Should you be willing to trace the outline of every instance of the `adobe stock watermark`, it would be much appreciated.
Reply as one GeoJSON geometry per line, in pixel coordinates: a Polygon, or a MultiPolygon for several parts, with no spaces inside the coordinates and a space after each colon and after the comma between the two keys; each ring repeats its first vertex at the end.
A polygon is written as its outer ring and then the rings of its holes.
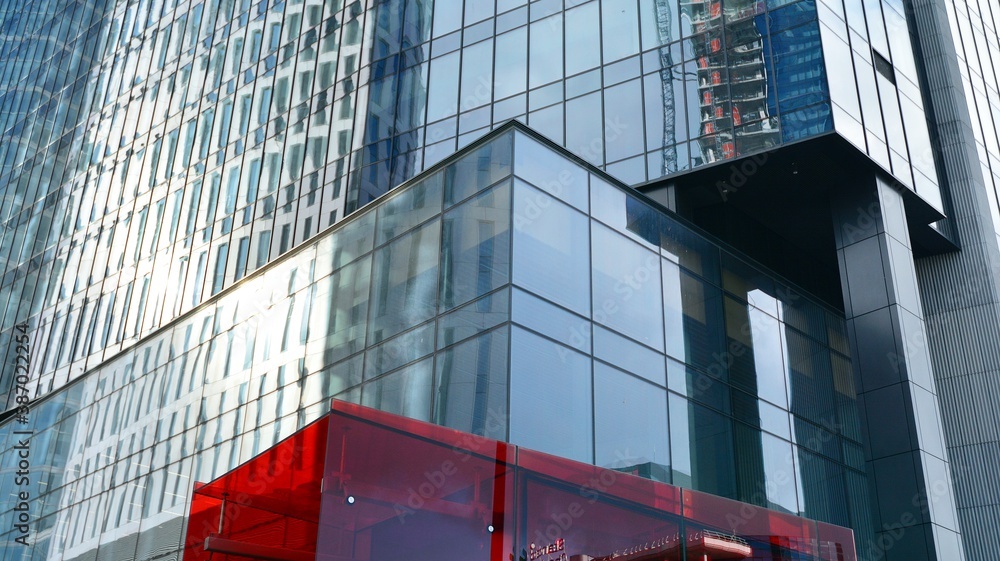
{"type": "MultiPolygon", "coordinates": [[[[30,546],[29,539],[31,528],[31,447],[30,440],[34,431],[21,429],[12,431],[12,437],[18,440],[13,447],[12,454],[16,454],[17,463],[13,482],[16,487],[14,511],[13,520],[14,542],[23,546],[30,546]]],[[[15,370],[14,400],[17,407],[14,420],[21,425],[30,425],[30,395],[28,387],[30,379],[28,374],[31,362],[31,350],[27,322],[14,326],[14,333],[19,333],[13,338],[16,345],[14,358],[15,370]]]]}

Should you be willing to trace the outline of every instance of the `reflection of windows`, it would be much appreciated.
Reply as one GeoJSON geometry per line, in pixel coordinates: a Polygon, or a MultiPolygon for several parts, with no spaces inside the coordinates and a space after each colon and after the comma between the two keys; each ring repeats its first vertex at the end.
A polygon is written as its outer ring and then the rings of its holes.
{"type": "Polygon", "coordinates": [[[251,34],[250,50],[249,55],[250,61],[251,63],[259,61],[262,38],[262,32],[259,30],[254,30],[251,34]]]}
{"type": "Polygon", "coordinates": [[[218,246],[217,250],[211,290],[211,295],[214,295],[222,289],[224,282],[226,264],[228,259],[228,250],[229,248],[227,243],[223,243],[218,246]]]}
{"type": "Polygon", "coordinates": [[[255,267],[255,269],[261,267],[267,262],[271,240],[271,230],[264,230],[259,233],[255,267]]]}
{"type": "Polygon", "coordinates": [[[234,38],[231,54],[231,73],[235,74],[235,73],[239,72],[242,58],[243,51],[244,39],[240,37],[234,38]]]}
{"type": "Polygon", "coordinates": [[[285,253],[288,249],[290,244],[291,232],[291,224],[285,224],[281,226],[281,231],[279,245],[279,254],[285,253]]]}
{"type": "Polygon", "coordinates": [[[263,125],[268,122],[271,103],[272,92],[272,88],[268,87],[262,89],[260,96],[260,102],[258,106],[258,125],[263,125]]]}
{"type": "Polygon", "coordinates": [[[239,123],[239,133],[241,137],[246,135],[248,131],[251,110],[252,110],[252,94],[244,94],[241,98],[240,102],[239,123]]]}
{"type": "Polygon", "coordinates": [[[268,52],[276,51],[280,44],[281,30],[281,23],[275,23],[270,26],[270,31],[268,48],[268,52]]]}
{"type": "Polygon", "coordinates": [[[233,107],[232,101],[226,100],[223,104],[222,111],[220,115],[220,121],[217,147],[223,148],[228,144],[229,134],[231,126],[233,107]]]}
{"type": "Polygon", "coordinates": [[[249,236],[244,236],[238,239],[238,251],[236,265],[236,269],[234,273],[234,280],[239,280],[242,278],[246,271],[247,262],[249,250],[249,236]]]}

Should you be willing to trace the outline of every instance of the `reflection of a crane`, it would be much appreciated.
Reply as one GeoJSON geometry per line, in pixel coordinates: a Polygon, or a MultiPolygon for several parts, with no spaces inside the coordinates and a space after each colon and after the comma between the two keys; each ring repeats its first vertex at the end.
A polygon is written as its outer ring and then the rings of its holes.
{"type": "Polygon", "coordinates": [[[664,114],[663,133],[663,162],[661,170],[662,176],[677,169],[677,156],[675,128],[675,106],[672,76],[671,77],[673,63],[669,46],[672,39],[670,29],[672,22],[669,5],[671,0],[655,0],[654,6],[656,11],[656,16],[658,39],[661,46],[659,53],[661,68],[660,72],[664,114]]]}

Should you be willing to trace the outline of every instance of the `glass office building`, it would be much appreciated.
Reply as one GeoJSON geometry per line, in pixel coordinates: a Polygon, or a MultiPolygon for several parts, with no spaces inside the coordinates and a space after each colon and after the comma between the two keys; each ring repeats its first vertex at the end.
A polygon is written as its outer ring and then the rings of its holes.
{"type": "MultiPolygon", "coordinates": [[[[193,483],[226,473],[326,411],[331,396],[606,467],[854,529],[860,559],[990,559],[999,507],[993,477],[996,437],[990,394],[1000,362],[1000,217],[995,5],[945,0],[76,0],[0,1],[0,349],[0,387],[7,392],[0,427],[13,447],[19,407],[29,400],[35,429],[32,491],[33,549],[9,543],[3,558],[153,558],[176,555],[193,483]],[[517,374],[536,364],[546,375],[530,382],[517,374]],[[512,119],[522,127],[479,141],[512,119]]],[[[4,460],[5,521],[17,520],[16,448],[4,460]]]]}
{"type": "MultiPolygon", "coordinates": [[[[228,290],[31,408],[28,423],[5,423],[4,474],[17,471],[20,431],[31,431],[32,546],[25,553],[47,559],[150,559],[178,553],[193,485],[220,477],[326,413],[332,397],[560,456],[853,529],[862,541],[873,540],[859,413],[843,317],[741,256],[719,246],[636,193],[515,127],[508,126],[377,201],[232,289],[228,290]]],[[[17,500],[4,502],[4,522],[15,525],[17,500]]],[[[13,477],[5,477],[3,495],[20,490],[13,477]]]]}

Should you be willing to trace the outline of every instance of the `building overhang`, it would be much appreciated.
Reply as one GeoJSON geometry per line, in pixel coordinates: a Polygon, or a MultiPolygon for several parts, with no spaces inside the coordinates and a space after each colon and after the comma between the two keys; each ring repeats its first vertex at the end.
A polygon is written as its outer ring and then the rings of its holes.
{"type": "MultiPolygon", "coordinates": [[[[840,135],[834,132],[760,153],[720,163],[639,185],[635,188],[762,263],[803,286],[832,305],[840,306],[841,299],[830,195],[839,186],[864,182],[874,183],[876,176],[893,186],[903,195],[914,256],[919,257],[958,250],[957,246],[935,228],[934,224],[947,218],[911,190],[899,184],[884,170],[840,135]]],[[[863,220],[865,209],[859,209],[859,219],[863,220]]]]}

